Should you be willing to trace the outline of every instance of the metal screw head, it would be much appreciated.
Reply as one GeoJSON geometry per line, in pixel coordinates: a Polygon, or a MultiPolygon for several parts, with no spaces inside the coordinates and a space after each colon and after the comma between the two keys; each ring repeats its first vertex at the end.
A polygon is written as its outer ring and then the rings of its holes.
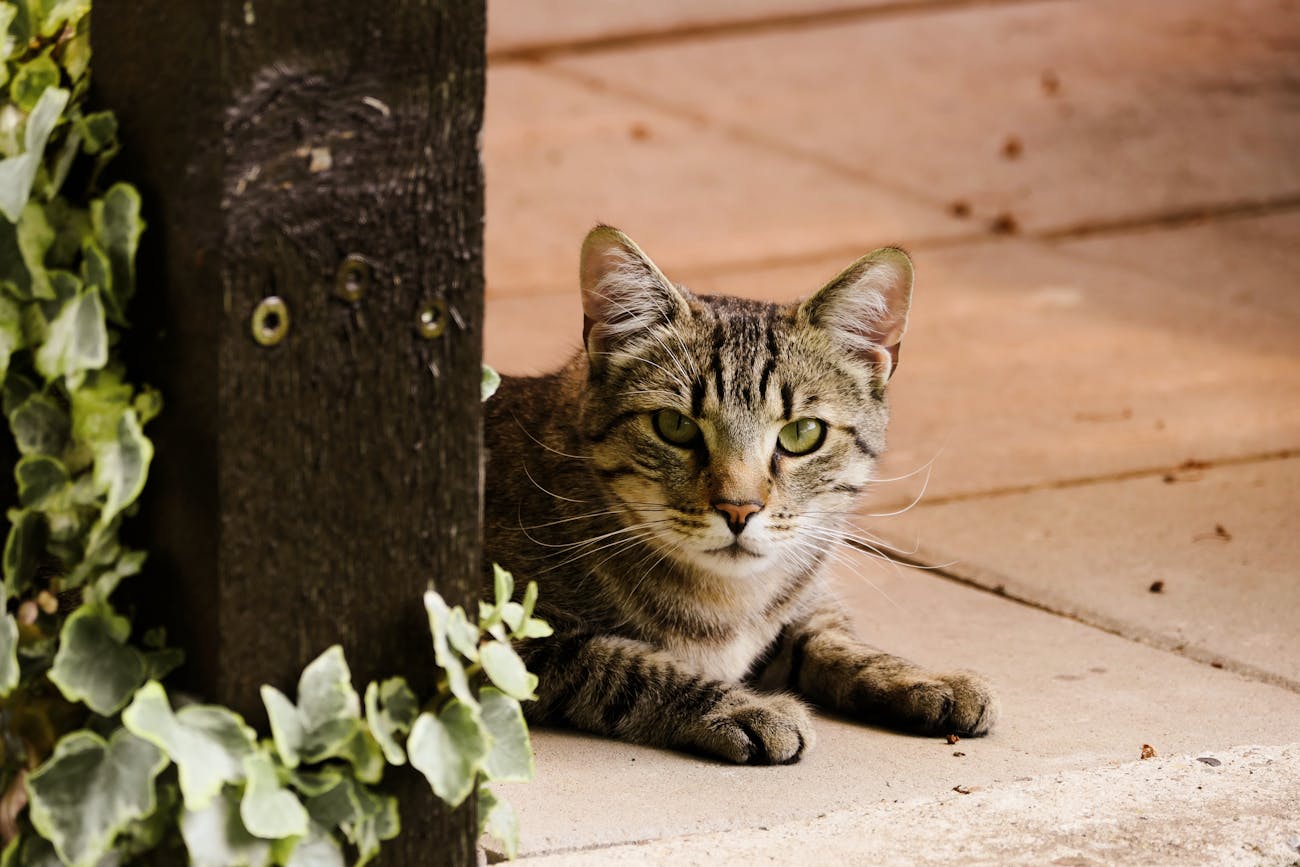
{"type": "Polygon", "coordinates": [[[425,339],[434,339],[441,336],[447,328],[447,305],[442,299],[436,299],[422,308],[418,312],[416,325],[418,334],[425,339]]]}
{"type": "Polygon", "coordinates": [[[369,285],[372,275],[371,265],[361,256],[357,254],[351,254],[344,259],[337,270],[335,291],[339,298],[350,303],[354,303],[360,300],[369,285]]]}
{"type": "Polygon", "coordinates": [[[290,320],[288,307],[282,299],[277,296],[268,296],[261,301],[254,310],[251,321],[251,332],[255,341],[263,346],[274,346],[284,338],[289,328],[290,320]]]}

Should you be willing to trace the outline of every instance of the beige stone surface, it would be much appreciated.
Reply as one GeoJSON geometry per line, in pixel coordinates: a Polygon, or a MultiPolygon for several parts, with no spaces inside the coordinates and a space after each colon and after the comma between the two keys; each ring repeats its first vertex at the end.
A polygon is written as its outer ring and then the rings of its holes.
{"type": "Polygon", "coordinates": [[[746,25],[778,19],[785,20],[909,5],[922,5],[933,0],[806,0],[794,4],[789,0],[712,0],[704,4],[696,0],[552,0],[493,0],[488,6],[488,49],[490,54],[644,35],[681,33],[728,25],[746,25]]]}
{"type": "Polygon", "coordinates": [[[682,266],[767,260],[915,237],[951,237],[971,231],[969,226],[928,205],[734,137],[704,121],[682,119],[529,66],[507,65],[490,69],[483,147],[486,180],[486,273],[488,297],[570,288],[582,239],[597,221],[618,225],[662,258],[682,266]]]}
{"type": "Polygon", "coordinates": [[[920,539],[922,557],[931,562],[955,561],[947,570],[990,587],[1002,585],[1008,593],[1140,638],[1231,667],[1276,675],[1300,692],[1300,634],[1295,621],[1300,608],[1300,458],[1183,472],[1166,478],[1154,477],[917,508],[873,527],[878,535],[920,539]],[[1149,592],[1158,580],[1163,592],[1149,592]]]}
{"type": "Polygon", "coordinates": [[[1300,714],[1300,694],[1255,682],[907,568],[874,565],[867,558],[839,570],[838,578],[861,634],[882,647],[939,668],[972,667],[992,678],[1002,698],[1002,723],[991,736],[948,745],[943,739],[908,736],[821,716],[815,724],[819,742],[799,764],[782,767],[742,767],[556,730],[534,731],[537,779],[525,785],[501,787],[519,810],[525,853],[572,850],[600,845],[816,819],[819,815],[852,809],[864,814],[916,799],[950,798],[954,786],[994,787],[1045,774],[1131,762],[1147,742],[1162,755],[1196,753],[1246,743],[1273,743],[1291,733],[1300,714]]]}
{"type": "MultiPolygon", "coordinates": [[[[880,485],[874,502],[886,512],[913,499],[928,476],[927,500],[1033,485],[1175,467],[1190,459],[1216,461],[1300,449],[1300,320],[1270,312],[1294,296],[1296,284],[1253,273],[1255,304],[1236,303],[1221,270],[1153,276],[1131,265],[1100,262],[1021,240],[916,250],[917,280],[912,317],[891,391],[893,422],[882,477],[915,476],[880,485]]],[[[508,372],[535,372],[555,366],[580,345],[580,310],[575,287],[548,296],[488,300],[487,359],[508,372]]],[[[855,256],[857,251],[796,265],[714,270],[677,266],[679,255],[660,256],[649,242],[644,245],[671,277],[701,292],[722,292],[787,301],[813,292],[855,256]]]]}
{"type": "Polygon", "coordinates": [[[980,223],[1006,212],[1027,230],[1056,229],[1229,202],[1295,197],[1300,191],[1300,98],[1294,75],[1300,20],[1290,0],[1092,0],[990,6],[984,2],[884,19],[690,41],[562,58],[555,63],[651,102],[673,106],[863,177],[916,193],[939,205],[965,200],[980,223]],[[1019,149],[1013,159],[1003,153],[1011,139],[1019,149]]]}
{"type": "Polygon", "coordinates": [[[1247,746],[1203,756],[1184,755],[1072,772],[932,799],[862,808],[768,826],[523,859],[522,865],[684,865],[865,864],[901,867],[967,865],[1033,865],[1148,867],[1154,864],[1208,867],[1255,867],[1294,864],[1300,854],[1300,823],[1293,808],[1300,798],[1300,744],[1287,747],[1247,746]]]}

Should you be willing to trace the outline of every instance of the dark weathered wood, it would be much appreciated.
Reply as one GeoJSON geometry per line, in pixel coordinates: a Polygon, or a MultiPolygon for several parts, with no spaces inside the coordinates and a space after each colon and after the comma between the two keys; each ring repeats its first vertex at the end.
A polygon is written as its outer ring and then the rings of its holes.
{"type": "MultiPolygon", "coordinates": [[[[131,312],[147,341],[135,368],[164,390],[168,408],[151,429],[158,448],[141,526],[154,556],[145,587],[190,654],[188,686],[263,721],[257,690],[266,681],[291,690],[302,667],[333,642],[344,645],[357,682],[401,672],[419,689],[431,687],[432,657],[420,595],[431,579],[451,602],[470,602],[480,561],[480,414],[478,398],[482,308],[482,183],[477,151],[484,85],[484,0],[370,3],[171,0],[95,0],[93,24],[95,99],[118,113],[123,150],[117,170],[141,188],[150,225],[141,252],[140,291],[131,312]],[[249,325],[260,302],[271,295],[284,299],[291,322],[282,342],[270,347],[254,342],[249,325]],[[340,298],[336,275],[348,256],[364,259],[358,300],[340,298]],[[449,312],[442,336],[422,337],[416,317],[429,304],[449,312]]],[[[385,864],[463,864],[473,860],[472,808],[446,813],[409,770],[389,782],[402,794],[404,833],[385,849],[385,864]]]]}

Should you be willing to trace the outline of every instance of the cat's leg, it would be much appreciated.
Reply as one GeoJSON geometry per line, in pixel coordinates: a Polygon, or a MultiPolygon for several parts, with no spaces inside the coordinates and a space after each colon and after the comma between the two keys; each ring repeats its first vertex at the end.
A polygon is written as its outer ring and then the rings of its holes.
{"type": "Polygon", "coordinates": [[[754,681],[762,689],[791,689],[821,706],[855,718],[918,733],[985,735],[997,721],[998,701],[986,680],[971,672],[936,673],[858,641],[842,614],[827,607],[786,626],[773,650],[770,662],[754,681]]]}
{"type": "Polygon", "coordinates": [[[799,700],[789,695],[761,694],[741,686],[701,676],[665,652],[651,645],[618,636],[588,635],[558,635],[525,643],[519,649],[530,670],[539,676],[538,701],[525,703],[526,716],[534,722],[563,724],[636,743],[700,752],[741,764],[782,764],[794,762],[812,745],[813,733],[809,713],[799,700]]]}

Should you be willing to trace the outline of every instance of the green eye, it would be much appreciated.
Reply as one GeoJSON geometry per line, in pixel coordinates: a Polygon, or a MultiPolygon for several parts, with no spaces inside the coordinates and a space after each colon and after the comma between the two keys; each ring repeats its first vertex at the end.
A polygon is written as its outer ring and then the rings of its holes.
{"type": "Polygon", "coordinates": [[[802,418],[791,422],[783,427],[778,434],[778,444],[780,449],[791,455],[802,455],[814,451],[822,445],[825,437],[825,424],[820,420],[808,418],[802,418]]]}
{"type": "Polygon", "coordinates": [[[654,428],[658,435],[667,442],[676,446],[685,447],[693,445],[700,438],[700,430],[697,424],[686,416],[676,411],[668,409],[662,409],[653,414],[652,420],[654,428]]]}

